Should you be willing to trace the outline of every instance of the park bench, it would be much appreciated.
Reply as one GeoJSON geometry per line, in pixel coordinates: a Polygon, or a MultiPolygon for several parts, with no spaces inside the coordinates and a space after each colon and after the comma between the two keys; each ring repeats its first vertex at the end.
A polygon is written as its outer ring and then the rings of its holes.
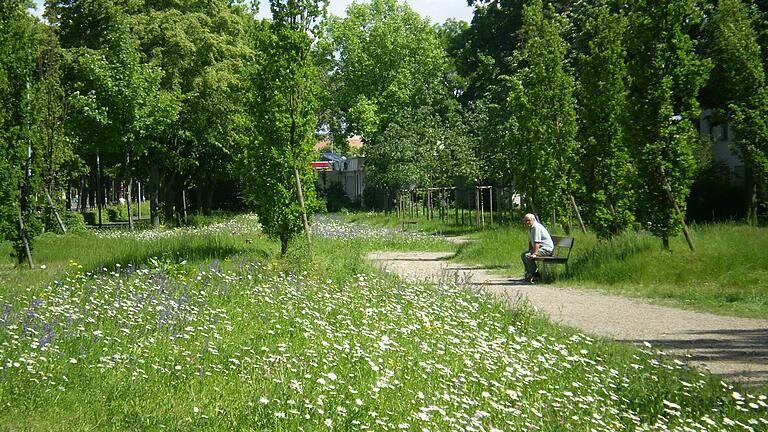
{"type": "Polygon", "coordinates": [[[574,242],[574,238],[566,236],[552,236],[554,247],[553,255],[549,256],[538,256],[534,258],[534,261],[542,264],[542,275],[546,277],[546,269],[549,264],[564,264],[567,272],[568,268],[568,261],[574,242]]]}

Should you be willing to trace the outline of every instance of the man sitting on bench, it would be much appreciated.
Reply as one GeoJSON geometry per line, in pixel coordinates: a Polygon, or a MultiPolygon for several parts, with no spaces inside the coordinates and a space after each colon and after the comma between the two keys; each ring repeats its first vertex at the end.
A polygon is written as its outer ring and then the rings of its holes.
{"type": "Polygon", "coordinates": [[[536,256],[552,256],[554,249],[554,243],[547,229],[540,223],[536,221],[535,215],[529,213],[525,215],[523,220],[528,229],[529,249],[521,254],[521,258],[525,268],[525,280],[531,283],[541,278],[540,274],[537,269],[537,265],[533,258],[536,256]]]}

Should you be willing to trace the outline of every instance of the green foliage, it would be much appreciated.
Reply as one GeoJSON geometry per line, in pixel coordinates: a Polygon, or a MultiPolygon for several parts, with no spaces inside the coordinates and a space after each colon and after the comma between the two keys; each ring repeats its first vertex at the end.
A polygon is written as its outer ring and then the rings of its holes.
{"type": "MultiPolygon", "coordinates": [[[[528,3],[524,0],[506,0],[502,2],[494,2],[493,7],[488,7],[487,1],[479,0],[473,0],[472,4],[483,5],[475,10],[471,26],[465,33],[466,42],[457,53],[457,68],[460,74],[468,80],[466,92],[461,96],[464,101],[473,101],[480,100],[497,95],[501,77],[513,75],[516,69],[514,63],[509,61],[520,47],[521,38],[519,32],[522,26],[523,18],[523,6],[528,3]]],[[[492,141],[497,141],[504,135],[496,135],[492,141]]],[[[498,99],[495,103],[502,103],[498,99]]]]}
{"type": "Polygon", "coordinates": [[[4,238],[12,241],[14,246],[13,254],[20,264],[26,260],[24,241],[32,248],[34,237],[41,232],[42,226],[38,219],[37,206],[34,197],[40,186],[40,180],[37,162],[40,156],[34,143],[31,131],[38,106],[33,104],[32,93],[35,65],[39,50],[40,27],[38,22],[28,14],[26,1],[11,0],[0,3],[0,232],[4,238]],[[23,221],[24,231],[19,224],[23,221]]]}
{"type": "Polygon", "coordinates": [[[429,177],[431,172],[427,167],[432,157],[432,149],[436,149],[437,143],[433,144],[426,140],[435,141],[437,134],[436,120],[429,107],[416,110],[404,109],[386,128],[379,136],[379,142],[366,149],[367,176],[369,184],[377,186],[391,192],[427,185],[431,185],[429,177]]]}
{"type": "MultiPolygon", "coordinates": [[[[386,192],[390,196],[399,190],[420,186],[451,184],[457,178],[475,179],[477,175],[476,141],[465,118],[450,92],[458,92],[462,84],[447,56],[448,34],[438,35],[438,31],[404,4],[394,0],[375,0],[371,4],[351,4],[344,19],[330,17],[325,38],[320,45],[324,68],[332,79],[325,83],[326,94],[324,111],[333,117],[327,120],[333,130],[336,125],[346,125],[337,133],[362,135],[366,145],[366,165],[371,170],[367,185],[386,192]]],[[[444,31],[459,34],[460,27],[444,31]]]]}
{"type": "Polygon", "coordinates": [[[745,163],[745,185],[746,189],[745,198],[748,215],[755,217],[757,208],[757,189],[764,193],[768,188],[768,92],[757,29],[758,14],[740,0],[722,0],[717,3],[717,8],[705,25],[706,42],[704,48],[714,64],[711,77],[711,85],[707,88],[708,98],[732,126],[736,136],[736,144],[739,155],[745,163]]]}
{"type": "Polygon", "coordinates": [[[693,149],[699,141],[692,122],[699,116],[699,106],[696,97],[705,81],[711,65],[695,52],[695,44],[690,35],[693,26],[700,22],[701,17],[695,0],[678,0],[667,2],[634,0],[629,3],[628,30],[626,35],[630,74],[633,84],[629,97],[630,126],[627,131],[640,182],[637,186],[638,220],[647,224],[651,232],[662,239],[663,244],[667,247],[669,238],[678,235],[685,213],[685,200],[688,195],[695,167],[693,149]]]}
{"type": "Polygon", "coordinates": [[[241,154],[240,163],[243,180],[243,199],[256,210],[266,233],[281,240],[283,254],[287,253],[289,240],[303,231],[302,215],[311,215],[315,208],[315,175],[309,163],[313,155],[317,86],[315,68],[310,55],[312,36],[317,30],[317,20],[324,12],[325,6],[312,1],[289,2],[271,1],[274,22],[260,32],[254,32],[252,43],[261,56],[250,72],[252,91],[250,102],[254,135],[241,154]],[[300,206],[297,175],[301,181],[305,209],[300,206]]]}
{"type": "MultiPolygon", "coordinates": [[[[81,213],[83,217],[86,224],[94,226],[99,224],[99,218],[98,211],[94,210],[95,211],[87,211],[81,213]]],[[[109,216],[109,212],[103,208],[102,211],[101,220],[102,224],[110,222],[109,216]]]]}
{"type": "MultiPolygon", "coordinates": [[[[26,291],[33,287],[47,286],[55,281],[64,279],[67,273],[77,269],[88,272],[107,268],[113,271],[118,265],[124,269],[131,265],[138,267],[146,266],[150,258],[175,263],[184,260],[193,267],[204,261],[232,259],[235,255],[244,255],[255,261],[277,256],[279,248],[261,233],[256,218],[251,215],[228,216],[217,214],[207,219],[198,216],[199,227],[129,231],[119,228],[77,230],[69,224],[67,234],[44,233],[38,237],[36,252],[36,269],[32,272],[17,268],[8,257],[12,245],[8,242],[0,243],[0,292],[26,291]]],[[[63,212],[64,221],[80,216],[80,212],[63,212]]]]}
{"type": "Polygon", "coordinates": [[[105,208],[107,216],[109,221],[117,222],[118,221],[128,221],[128,209],[126,204],[119,204],[115,205],[109,206],[105,208]]]}
{"type": "Polygon", "coordinates": [[[325,211],[330,212],[337,212],[343,209],[349,209],[353,207],[353,203],[347,196],[342,184],[338,182],[333,182],[320,192],[320,196],[325,199],[325,211]]]}
{"type": "MultiPolygon", "coordinates": [[[[643,429],[647,424],[675,431],[706,417],[719,431],[735,421],[745,424],[762,419],[762,397],[667,359],[658,352],[611,343],[551,324],[522,303],[513,308],[446,281],[439,285],[409,283],[376,273],[362,257],[378,241],[330,239],[317,245],[312,263],[302,249],[293,247],[287,259],[276,260],[276,245],[260,238],[248,245],[235,226],[216,233],[170,231],[171,237],[152,239],[152,233],[128,233],[111,241],[92,235],[43,236],[47,250],[60,256],[59,283],[1,284],[10,290],[0,292],[8,330],[2,333],[3,361],[21,365],[5,368],[0,393],[10,403],[0,417],[0,428],[57,430],[66,416],[68,429],[281,430],[312,430],[345,429],[349,420],[393,430],[406,423],[414,427],[449,430],[456,425],[483,429],[488,423],[511,430],[556,428],[579,430],[594,428],[596,417],[610,429],[643,429]],[[489,407],[467,416],[466,400],[485,401],[489,407]],[[419,409],[432,401],[441,406],[440,415],[419,409]],[[66,253],[82,256],[85,261],[67,262],[66,253]],[[127,257],[136,266],[114,265],[127,257]],[[246,254],[243,259],[230,256],[234,251],[246,254]],[[50,354],[39,360],[41,348],[50,354]],[[671,416],[673,404],[682,407],[671,416]]],[[[36,274],[54,276],[47,268],[36,274]]]]}
{"type": "Polygon", "coordinates": [[[445,92],[440,82],[441,74],[446,68],[447,57],[434,29],[407,5],[396,0],[375,0],[370,3],[356,3],[349,6],[345,18],[329,17],[324,43],[326,55],[336,57],[335,61],[329,61],[330,70],[338,84],[334,89],[333,102],[337,107],[341,122],[347,125],[344,132],[348,134],[362,134],[366,141],[375,139],[404,109],[433,106],[445,92]]]}
{"type": "Polygon", "coordinates": [[[635,183],[635,174],[625,136],[625,128],[629,122],[627,100],[629,88],[629,78],[626,65],[626,51],[624,47],[624,33],[626,29],[626,17],[621,13],[612,12],[607,5],[592,6],[585,1],[574,20],[580,32],[577,36],[575,46],[575,69],[578,73],[577,93],[579,112],[579,139],[581,146],[579,170],[585,205],[591,226],[599,237],[606,238],[620,233],[633,223],[633,187],[635,183]]]}
{"type": "Polygon", "coordinates": [[[64,223],[68,231],[74,233],[81,233],[87,231],[87,226],[83,214],[79,212],[73,211],[65,211],[61,214],[64,223]]]}
{"type": "Polygon", "coordinates": [[[519,69],[514,77],[520,84],[509,96],[511,105],[516,113],[518,132],[512,139],[512,150],[518,157],[518,162],[513,167],[513,176],[517,190],[528,199],[534,211],[547,216],[554,210],[560,211],[567,208],[571,193],[577,182],[574,166],[577,158],[575,101],[573,95],[573,80],[564,66],[568,46],[559,33],[564,25],[563,18],[556,14],[551,7],[544,11],[541,1],[537,0],[524,8],[523,40],[518,62],[519,69]]]}

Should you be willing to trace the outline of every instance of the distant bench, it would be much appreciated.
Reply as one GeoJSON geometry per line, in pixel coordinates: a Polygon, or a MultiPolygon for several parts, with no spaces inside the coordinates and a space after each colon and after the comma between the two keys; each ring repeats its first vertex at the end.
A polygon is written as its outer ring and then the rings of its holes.
{"type": "Polygon", "coordinates": [[[566,236],[552,236],[554,247],[553,256],[535,256],[532,260],[542,263],[544,272],[546,273],[546,268],[548,264],[564,264],[567,272],[568,268],[568,261],[574,242],[574,238],[566,236]]]}

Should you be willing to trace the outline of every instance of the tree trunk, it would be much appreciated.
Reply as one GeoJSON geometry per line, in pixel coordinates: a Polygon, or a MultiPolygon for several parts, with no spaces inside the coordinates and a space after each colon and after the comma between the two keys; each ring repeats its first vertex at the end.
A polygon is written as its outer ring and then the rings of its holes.
{"type": "Polygon", "coordinates": [[[101,189],[100,157],[97,152],[96,159],[96,202],[98,214],[98,224],[100,228],[102,225],[102,195],[103,191],[101,189]]]}
{"type": "Polygon", "coordinates": [[[586,234],[586,229],[581,214],[574,197],[573,194],[569,194],[571,203],[575,212],[580,225],[581,229],[584,234],[586,234]]]}
{"type": "MultiPolygon", "coordinates": [[[[695,251],[694,245],[681,211],[672,192],[670,183],[665,173],[663,166],[659,165],[659,169],[663,183],[667,196],[681,220],[683,232],[691,251],[695,251]]],[[[665,248],[669,250],[669,239],[664,235],[663,242],[665,248]]]]}
{"type": "Polygon", "coordinates": [[[175,175],[169,175],[165,177],[166,181],[162,184],[163,200],[163,211],[166,223],[175,219],[178,224],[178,219],[175,218],[176,197],[175,188],[175,175]]]}
{"type": "Polygon", "coordinates": [[[151,164],[150,175],[150,215],[152,226],[155,228],[159,228],[160,223],[159,210],[159,167],[158,163],[155,159],[151,164]]]}
{"type": "Polygon", "coordinates": [[[184,188],[182,188],[181,200],[182,214],[182,220],[184,225],[187,225],[188,221],[187,211],[186,192],[184,188]]]}
{"type": "Polygon", "coordinates": [[[87,199],[89,194],[86,188],[85,176],[83,175],[80,180],[79,206],[81,212],[85,212],[87,208],[87,199]]]}
{"type": "Polygon", "coordinates": [[[289,237],[286,235],[281,234],[280,236],[281,248],[281,257],[285,257],[286,256],[288,251],[289,237]]]}
{"type": "Polygon", "coordinates": [[[757,226],[757,183],[755,180],[754,172],[750,164],[746,162],[745,167],[745,180],[744,178],[745,193],[746,221],[748,225],[757,226]]]}
{"type": "Polygon", "coordinates": [[[212,211],[213,201],[216,189],[216,182],[212,181],[206,188],[205,195],[202,206],[205,215],[210,215],[212,211]]]}
{"type": "Polygon", "coordinates": [[[480,198],[480,189],[476,187],[475,190],[475,207],[476,213],[475,218],[476,216],[476,227],[480,227],[481,223],[481,219],[480,198]]]}
{"type": "Polygon", "coordinates": [[[133,216],[132,207],[132,177],[130,165],[131,162],[130,157],[130,152],[126,152],[125,170],[126,184],[127,188],[126,195],[126,201],[128,213],[128,220],[129,230],[134,230],[133,216]]]}
{"type": "Polygon", "coordinates": [[[491,187],[489,190],[489,207],[490,219],[490,223],[493,227],[494,224],[493,205],[493,197],[494,189],[491,185],[491,187]]]}
{"type": "Polygon", "coordinates": [[[71,210],[73,207],[72,186],[70,182],[67,186],[66,195],[66,202],[65,207],[66,205],[66,210],[71,210]]]}

